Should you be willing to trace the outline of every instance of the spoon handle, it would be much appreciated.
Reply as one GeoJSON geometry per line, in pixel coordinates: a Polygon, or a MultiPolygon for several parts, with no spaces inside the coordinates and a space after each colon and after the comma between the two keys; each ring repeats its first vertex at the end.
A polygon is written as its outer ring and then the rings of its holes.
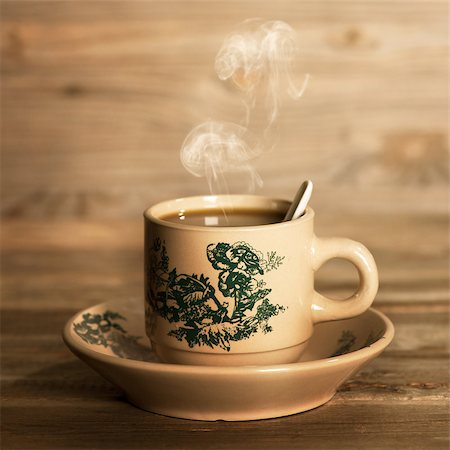
{"type": "Polygon", "coordinates": [[[313,188],[313,184],[311,180],[305,180],[302,184],[297,192],[293,201],[283,220],[284,221],[294,220],[298,218],[304,214],[307,205],[311,197],[312,192],[313,188]]]}

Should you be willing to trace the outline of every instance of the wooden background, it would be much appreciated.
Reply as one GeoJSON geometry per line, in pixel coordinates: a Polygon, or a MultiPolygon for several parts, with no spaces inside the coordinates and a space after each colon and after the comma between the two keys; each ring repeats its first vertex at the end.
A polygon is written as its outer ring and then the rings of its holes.
{"type": "MultiPolygon", "coordinates": [[[[46,1],[5,1],[1,1],[2,199],[2,364],[3,448],[239,448],[348,448],[350,442],[365,448],[448,448],[448,217],[447,56],[448,46],[447,3],[443,1],[341,1],[46,1]],[[65,349],[58,335],[65,321],[77,310],[108,299],[142,295],[142,210],[158,200],[207,192],[205,181],[188,175],[179,162],[179,148],[189,129],[206,119],[232,120],[243,113],[236,92],[216,78],[212,64],[223,39],[236,23],[253,16],[285,20],[299,32],[302,55],[297,70],[312,74],[307,92],[299,102],[286,104],[281,116],[278,148],[257,162],[265,184],[260,193],[290,198],[303,178],[311,178],[316,185],[312,204],[317,213],[316,228],[319,235],[342,235],[363,241],[373,253],[379,266],[381,283],[375,306],[391,316],[397,329],[396,340],[383,355],[348,382],[330,404],[306,414],[259,423],[233,424],[199,424],[144,413],[126,404],[112,386],[82,365],[65,349]]],[[[318,275],[317,289],[341,298],[351,292],[357,275],[346,264],[329,263],[318,275]]]]}

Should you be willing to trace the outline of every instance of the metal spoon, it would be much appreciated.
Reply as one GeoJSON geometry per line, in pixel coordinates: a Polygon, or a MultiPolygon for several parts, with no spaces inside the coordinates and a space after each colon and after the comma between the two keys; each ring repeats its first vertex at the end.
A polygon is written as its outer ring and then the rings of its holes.
{"type": "Polygon", "coordinates": [[[305,180],[302,184],[297,192],[293,201],[283,220],[284,221],[294,220],[302,216],[306,209],[308,203],[311,197],[313,188],[313,184],[311,180],[305,180]]]}

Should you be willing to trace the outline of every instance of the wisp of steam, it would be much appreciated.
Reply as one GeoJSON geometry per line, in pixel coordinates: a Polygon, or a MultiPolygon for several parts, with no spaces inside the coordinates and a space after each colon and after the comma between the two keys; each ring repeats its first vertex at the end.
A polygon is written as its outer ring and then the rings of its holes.
{"type": "Polygon", "coordinates": [[[300,98],[305,90],[309,76],[306,76],[301,86],[296,85],[293,74],[293,64],[298,52],[296,44],[296,34],[293,28],[285,22],[279,21],[263,21],[259,19],[249,19],[241,24],[237,29],[226,38],[216,57],[215,64],[215,69],[219,79],[224,80],[231,79],[246,95],[247,112],[255,105],[258,88],[262,88],[262,92],[265,97],[265,105],[268,115],[269,125],[273,124],[278,114],[282,100],[282,96],[286,94],[294,99],[300,98]]]}
{"type": "Polygon", "coordinates": [[[229,122],[208,121],[197,126],[188,134],[181,148],[181,161],[185,168],[193,175],[206,178],[212,194],[229,193],[227,176],[232,173],[241,173],[246,176],[248,191],[252,192],[263,184],[261,178],[252,164],[253,160],[262,154],[268,146],[267,133],[258,140],[247,128],[250,122],[250,113],[262,95],[264,102],[264,107],[267,112],[267,122],[266,131],[273,125],[278,115],[283,99],[286,95],[294,99],[301,97],[308,81],[308,74],[300,87],[295,84],[293,73],[293,64],[297,54],[297,48],[295,42],[295,31],[287,23],[280,21],[263,21],[259,19],[248,19],[226,38],[215,59],[215,70],[220,80],[231,79],[243,94],[247,112],[245,126],[229,122]]]}
{"type": "Polygon", "coordinates": [[[262,180],[250,162],[261,154],[262,148],[257,140],[245,127],[233,123],[208,121],[194,128],[188,135],[183,143],[181,151],[181,161],[185,168],[196,177],[206,177],[211,193],[228,193],[228,184],[225,176],[229,173],[242,173],[246,178],[249,192],[254,191],[256,187],[262,187],[262,180]]]}

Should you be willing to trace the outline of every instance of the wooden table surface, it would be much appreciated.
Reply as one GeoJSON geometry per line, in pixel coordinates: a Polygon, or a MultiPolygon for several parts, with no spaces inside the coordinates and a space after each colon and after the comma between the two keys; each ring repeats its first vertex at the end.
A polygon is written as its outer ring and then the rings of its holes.
{"type": "MultiPolygon", "coordinates": [[[[442,0],[388,1],[358,0],[278,1],[101,1],[3,0],[2,5],[2,294],[1,305],[2,449],[325,449],[447,449],[449,444],[449,293],[447,57],[448,43],[447,3],[442,0]],[[380,271],[380,288],[374,306],[389,316],[396,328],[395,340],[382,355],[348,380],[329,403],[312,411],[283,418],[252,422],[197,422],[166,417],[139,410],[126,402],[119,391],[72,355],[62,342],[61,329],[75,312],[103,301],[143,296],[142,267],[142,210],[158,200],[206,192],[206,181],[190,176],[180,164],[178,150],[189,129],[209,117],[230,121],[242,114],[241,104],[233,88],[219,81],[213,71],[213,59],[225,35],[240,21],[256,15],[288,21],[301,34],[302,56],[299,73],[310,72],[313,78],[301,103],[286,104],[280,119],[280,139],[277,152],[263,156],[257,167],[265,182],[262,193],[291,199],[301,178],[315,181],[316,232],[320,236],[346,236],[363,242],[373,253],[380,271]]],[[[341,299],[353,291],[357,274],[345,263],[330,262],[317,273],[317,289],[341,299]]]]}
{"type": "MultiPolygon", "coordinates": [[[[348,219],[325,214],[318,217],[318,232],[322,235],[349,235],[357,239],[365,237],[380,267],[381,288],[374,306],[389,316],[396,328],[396,338],[387,350],[343,385],[333,400],[314,410],[289,417],[253,422],[199,422],[166,417],[139,410],[127,403],[118,390],[73,356],[64,346],[60,334],[65,321],[80,309],[108,299],[142,296],[142,225],[140,220],[68,220],[59,222],[10,220],[4,222],[3,300],[2,311],[2,449],[49,449],[72,448],[100,449],[189,448],[228,448],[281,449],[288,448],[335,449],[443,449],[448,447],[448,344],[447,253],[442,246],[448,232],[446,220],[435,218],[396,217],[395,221],[385,217],[355,215],[350,218],[358,227],[349,224],[348,219]]],[[[340,297],[349,292],[356,281],[353,271],[335,264],[318,273],[318,290],[340,297]]]]}

